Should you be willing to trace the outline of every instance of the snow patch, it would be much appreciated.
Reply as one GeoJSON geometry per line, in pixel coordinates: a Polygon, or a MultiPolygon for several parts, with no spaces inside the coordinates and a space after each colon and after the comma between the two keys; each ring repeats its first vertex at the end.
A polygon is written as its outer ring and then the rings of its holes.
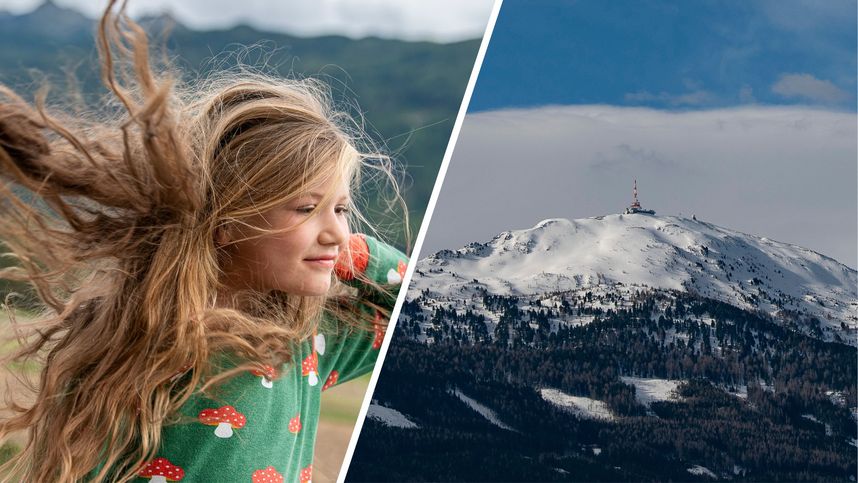
{"type": "Polygon", "coordinates": [[[822,423],[814,416],[810,414],[802,414],[801,417],[820,424],[822,423]]]}
{"type": "Polygon", "coordinates": [[[833,432],[831,425],[827,423],[824,423],[817,418],[811,414],[804,414],[800,416],[815,423],[820,424],[824,424],[826,436],[832,436],[833,432]]]}
{"type": "Polygon", "coordinates": [[[416,429],[420,427],[410,420],[403,414],[397,410],[380,405],[373,401],[368,408],[367,417],[371,418],[387,426],[408,429],[416,429]]]}
{"type": "Polygon", "coordinates": [[[831,399],[832,403],[841,407],[846,407],[847,403],[847,399],[845,394],[841,391],[829,390],[825,394],[831,399]]]}
{"type": "Polygon", "coordinates": [[[679,380],[675,380],[651,378],[621,377],[623,383],[635,386],[636,392],[636,398],[642,405],[649,406],[652,402],[663,401],[674,401],[679,399],[676,388],[685,381],[679,380]]]}
{"type": "Polygon", "coordinates": [[[539,390],[541,398],[557,406],[571,411],[582,418],[610,421],[616,419],[604,402],[589,398],[569,395],[557,389],[543,388],[539,390]]]}
{"type": "Polygon", "coordinates": [[[460,390],[457,388],[451,392],[455,395],[472,409],[493,424],[503,429],[511,431],[515,431],[514,429],[500,421],[494,411],[482,404],[466,395],[460,390]]]}
{"type": "Polygon", "coordinates": [[[748,400],[748,389],[746,385],[735,385],[732,390],[725,388],[728,393],[738,398],[748,400]]]}
{"type": "Polygon", "coordinates": [[[690,468],[686,469],[690,473],[699,476],[707,476],[714,479],[719,479],[712,471],[705,467],[699,465],[695,465],[690,468]]]}

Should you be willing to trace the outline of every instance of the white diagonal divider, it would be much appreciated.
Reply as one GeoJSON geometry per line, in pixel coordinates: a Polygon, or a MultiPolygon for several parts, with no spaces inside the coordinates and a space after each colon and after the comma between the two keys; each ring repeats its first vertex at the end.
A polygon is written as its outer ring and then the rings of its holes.
{"type": "Polygon", "coordinates": [[[434,210],[470,101],[503,0],[495,0],[472,71],[436,180],[415,244],[395,305],[391,314],[390,324],[387,329],[377,362],[372,374],[340,471],[337,479],[337,483],[344,483],[350,463],[365,420],[369,405],[377,383],[397,321],[398,316],[405,299],[407,292],[434,210]]]}

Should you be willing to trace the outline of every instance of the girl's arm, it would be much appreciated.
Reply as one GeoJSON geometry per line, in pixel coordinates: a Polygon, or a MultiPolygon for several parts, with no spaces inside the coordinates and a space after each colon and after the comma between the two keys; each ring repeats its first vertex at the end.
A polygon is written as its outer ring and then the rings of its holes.
{"type": "MultiPolygon", "coordinates": [[[[369,281],[381,286],[389,288],[394,292],[398,291],[407,266],[408,260],[407,256],[395,248],[364,234],[351,234],[348,244],[348,248],[341,256],[335,269],[338,278],[348,284],[356,286],[364,292],[372,292],[370,285],[360,280],[369,281]]],[[[387,303],[391,309],[397,293],[392,293],[393,297],[387,303]]]]}

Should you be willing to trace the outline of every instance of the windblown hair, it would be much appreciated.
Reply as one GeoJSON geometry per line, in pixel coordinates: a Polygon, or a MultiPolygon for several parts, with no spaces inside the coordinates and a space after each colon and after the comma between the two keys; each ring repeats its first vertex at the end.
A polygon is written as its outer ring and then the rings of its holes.
{"type": "Polygon", "coordinates": [[[44,313],[35,323],[14,323],[20,348],[8,359],[41,367],[38,381],[28,385],[31,396],[6,403],[12,415],[0,422],[0,441],[14,432],[27,430],[30,438],[20,453],[0,469],[0,477],[15,481],[76,481],[87,476],[126,482],[158,450],[162,428],[196,390],[207,391],[241,371],[289,362],[296,343],[313,334],[326,311],[361,326],[361,312],[355,308],[353,294],[336,283],[327,297],[300,297],[278,292],[241,294],[241,304],[223,304],[222,269],[228,250],[216,244],[216,232],[301,196],[314,183],[337,176],[357,190],[361,171],[388,176],[397,200],[401,201],[387,157],[362,154],[349,117],[332,109],[328,92],[319,82],[278,80],[254,73],[225,74],[179,89],[177,78],[151,67],[146,33],[111,2],[100,22],[97,36],[103,81],[117,102],[109,119],[67,114],[47,109],[43,92],[32,105],[0,85],[0,236],[16,266],[0,270],[0,278],[28,282],[44,305],[44,313]],[[241,365],[219,372],[211,360],[224,352],[237,357],[241,365]]]}

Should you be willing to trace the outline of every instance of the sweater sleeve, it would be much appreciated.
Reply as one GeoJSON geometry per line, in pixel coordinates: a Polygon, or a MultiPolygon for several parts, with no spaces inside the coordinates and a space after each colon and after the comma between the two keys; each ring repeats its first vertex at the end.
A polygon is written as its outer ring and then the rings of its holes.
{"type": "MultiPolygon", "coordinates": [[[[358,289],[361,309],[373,320],[372,331],[349,327],[337,323],[324,325],[337,327],[336,333],[328,336],[330,342],[327,347],[320,352],[319,364],[321,375],[325,376],[324,390],[338,383],[347,381],[371,371],[379,354],[388,321],[385,314],[374,307],[381,307],[389,313],[393,306],[407,266],[408,258],[398,250],[369,236],[358,234],[351,236],[348,253],[337,267],[337,274],[340,280],[358,289]],[[378,290],[373,284],[382,287],[383,291],[378,290]]],[[[316,339],[317,352],[319,343],[319,335],[316,339]]]]}

